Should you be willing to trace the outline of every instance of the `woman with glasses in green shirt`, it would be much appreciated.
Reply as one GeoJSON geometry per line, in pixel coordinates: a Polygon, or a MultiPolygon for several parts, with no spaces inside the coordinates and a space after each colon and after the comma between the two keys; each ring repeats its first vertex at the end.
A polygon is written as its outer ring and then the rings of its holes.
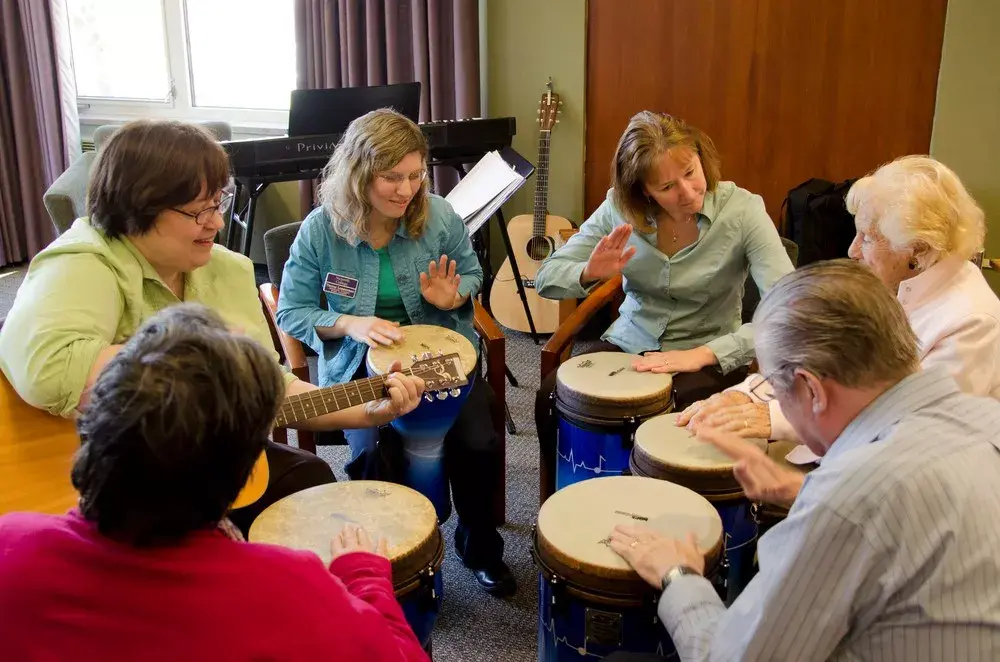
{"type": "MultiPolygon", "coordinates": [[[[103,368],[143,322],[159,310],[183,301],[204,303],[220,315],[230,327],[248,335],[278,357],[259,301],[251,260],[214,243],[230,203],[228,154],[204,128],[178,122],[139,120],[118,129],[96,159],[87,194],[88,218],[77,219],[71,228],[35,257],[0,333],[0,368],[24,401],[59,416],[72,416],[88,402],[88,392],[103,368]]],[[[263,498],[232,513],[231,520],[245,532],[259,512],[281,497],[311,486],[335,481],[329,466],[315,455],[271,442],[266,449],[271,478],[263,498]]],[[[316,418],[300,425],[309,429],[337,429],[384,424],[416,407],[423,384],[408,377],[394,376],[389,398],[316,418]]],[[[317,388],[286,373],[286,395],[317,388]]]]}
{"type": "MultiPolygon", "coordinates": [[[[603,349],[644,355],[633,362],[636,370],[673,373],[676,406],[680,408],[741,381],[754,357],[752,326],[741,321],[741,300],[748,269],[762,295],[793,266],[760,197],[720,178],[720,158],[709,136],[678,118],[644,110],[634,116],[620,139],[612,165],[612,186],[604,202],[569,241],[544,262],[536,275],[536,288],[540,296],[556,299],[586,297],[600,282],[622,274],[625,299],[618,318],[602,337],[603,349]]],[[[556,378],[554,373],[541,384],[536,401],[536,422],[541,443],[554,442],[554,427],[549,402],[556,378]]]]}

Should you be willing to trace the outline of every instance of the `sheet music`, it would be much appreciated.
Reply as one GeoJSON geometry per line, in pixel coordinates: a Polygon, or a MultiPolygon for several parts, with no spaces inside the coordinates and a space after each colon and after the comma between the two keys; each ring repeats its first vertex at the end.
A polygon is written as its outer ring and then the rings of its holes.
{"type": "Polygon", "coordinates": [[[486,154],[460,181],[446,197],[458,214],[463,218],[471,234],[478,230],[510,195],[522,185],[525,179],[495,151],[486,154]]]}

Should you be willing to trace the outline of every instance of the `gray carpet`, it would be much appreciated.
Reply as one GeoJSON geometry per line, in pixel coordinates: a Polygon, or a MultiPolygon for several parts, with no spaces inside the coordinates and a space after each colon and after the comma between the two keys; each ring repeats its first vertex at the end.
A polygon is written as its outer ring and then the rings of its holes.
{"type": "Polygon", "coordinates": [[[26,271],[26,267],[14,267],[0,270],[0,326],[6,317],[13,302],[14,297],[23,280],[26,271]]]}

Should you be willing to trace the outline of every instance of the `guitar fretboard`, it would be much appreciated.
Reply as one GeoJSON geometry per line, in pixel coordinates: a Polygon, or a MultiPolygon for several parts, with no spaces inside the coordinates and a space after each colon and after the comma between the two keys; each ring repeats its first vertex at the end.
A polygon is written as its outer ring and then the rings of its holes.
{"type": "MultiPolygon", "coordinates": [[[[338,411],[386,397],[385,384],[386,376],[376,376],[313,390],[300,394],[287,396],[279,411],[275,421],[276,427],[284,427],[293,423],[338,411]]],[[[413,375],[412,369],[403,369],[403,374],[413,375]]]]}
{"type": "Polygon", "coordinates": [[[543,129],[539,133],[538,156],[538,165],[536,169],[536,181],[533,218],[533,236],[538,237],[545,236],[547,209],[548,187],[549,161],[551,130],[543,129]]]}

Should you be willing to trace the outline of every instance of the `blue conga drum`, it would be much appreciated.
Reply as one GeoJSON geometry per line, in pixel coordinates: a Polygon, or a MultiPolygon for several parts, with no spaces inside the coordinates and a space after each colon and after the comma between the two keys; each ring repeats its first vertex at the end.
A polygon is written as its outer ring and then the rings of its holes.
{"type": "Polygon", "coordinates": [[[618,651],[652,654],[676,659],[676,650],[656,613],[659,591],[642,580],[608,544],[610,534],[617,524],[638,524],[683,540],[689,532],[695,533],[700,548],[706,552],[706,577],[712,578],[719,560],[723,527],[718,513],[706,499],[686,488],[664,481],[632,476],[610,476],[576,483],[554,493],[541,507],[534,534],[533,551],[539,573],[538,661],[543,662],[565,662],[599,659],[618,651]]]}
{"type": "Polygon", "coordinates": [[[558,420],[557,428],[555,489],[559,490],[569,485],[591,478],[627,473],[635,431],[645,419],[672,410],[672,379],[670,375],[636,371],[631,366],[637,355],[614,352],[598,352],[574,356],[558,368],[555,392],[555,407],[558,420]]]}
{"type": "Polygon", "coordinates": [[[372,376],[385,374],[391,364],[398,359],[406,370],[416,361],[429,356],[458,354],[468,381],[466,385],[458,389],[425,393],[424,400],[411,412],[392,421],[391,425],[403,439],[403,452],[406,463],[402,482],[426,496],[434,505],[440,521],[446,521],[450,514],[450,496],[444,461],[444,439],[465,403],[476,377],[477,353],[473,343],[456,331],[432,325],[409,325],[401,328],[405,338],[391,346],[371,348],[367,353],[367,368],[372,376]]]}
{"type": "Polygon", "coordinates": [[[395,594],[413,631],[426,649],[430,650],[433,631],[443,598],[441,567],[444,556],[444,547],[434,507],[428,499],[414,490],[399,484],[377,481],[350,481],[316,486],[290,495],[269,506],[252,524],[248,537],[251,542],[274,544],[314,552],[329,566],[331,559],[330,541],[348,524],[361,525],[374,539],[383,538],[387,541],[395,594]]]}
{"type": "MultiPolygon", "coordinates": [[[[685,428],[679,428],[674,424],[679,414],[667,414],[645,421],[637,431],[631,461],[632,474],[669,481],[689,488],[710,501],[720,514],[724,530],[724,567],[722,572],[726,582],[725,600],[730,603],[736,598],[753,576],[758,528],[753,505],[747,498],[733,473],[734,461],[710,444],[698,440],[685,428]]],[[[767,445],[766,440],[749,439],[747,443],[752,443],[764,450],[767,445]]]]}

